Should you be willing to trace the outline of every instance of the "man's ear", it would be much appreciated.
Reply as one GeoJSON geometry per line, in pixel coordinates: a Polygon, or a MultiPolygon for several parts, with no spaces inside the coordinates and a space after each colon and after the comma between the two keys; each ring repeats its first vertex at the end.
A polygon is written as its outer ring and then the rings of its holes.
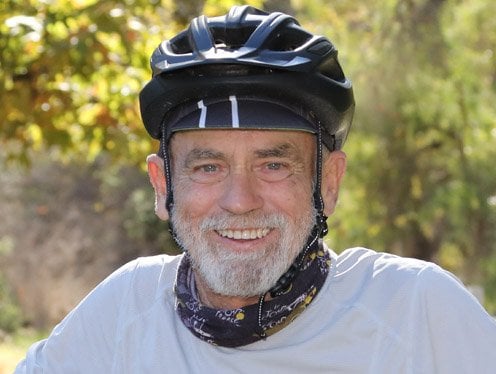
{"type": "Polygon", "coordinates": [[[169,217],[166,207],[167,190],[165,178],[164,173],[164,162],[162,158],[155,154],[152,154],[147,157],[147,165],[149,178],[155,192],[155,212],[158,217],[163,220],[167,220],[169,217]]]}
{"type": "Polygon", "coordinates": [[[332,215],[337,202],[341,182],[346,170],[346,154],[340,150],[334,151],[326,155],[323,162],[322,169],[322,185],[321,192],[324,203],[324,214],[328,216],[332,215]]]}

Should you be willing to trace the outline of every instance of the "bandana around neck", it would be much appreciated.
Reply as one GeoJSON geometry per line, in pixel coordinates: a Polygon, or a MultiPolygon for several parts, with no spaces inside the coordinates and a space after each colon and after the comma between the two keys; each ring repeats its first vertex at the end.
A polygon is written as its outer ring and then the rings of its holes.
{"type": "Polygon", "coordinates": [[[179,265],[174,289],[176,296],[176,310],[184,325],[197,337],[212,344],[227,347],[236,347],[246,345],[258,341],[279,331],[296,318],[312,301],[322,287],[328,274],[331,260],[329,252],[323,248],[321,241],[316,241],[314,245],[310,247],[292,283],[286,292],[266,301],[261,297],[259,303],[231,310],[223,310],[210,308],[202,304],[197,297],[194,275],[188,253],[184,254],[179,265]]]}

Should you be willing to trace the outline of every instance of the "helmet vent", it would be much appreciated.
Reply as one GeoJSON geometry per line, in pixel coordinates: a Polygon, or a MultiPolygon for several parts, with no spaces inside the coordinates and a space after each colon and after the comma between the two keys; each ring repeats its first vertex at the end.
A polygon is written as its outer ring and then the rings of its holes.
{"type": "Polygon", "coordinates": [[[178,37],[170,40],[170,47],[174,54],[188,54],[193,52],[190,42],[186,34],[179,34],[178,37]]]}
{"type": "Polygon", "coordinates": [[[287,28],[283,32],[279,32],[273,35],[272,39],[269,39],[265,46],[267,49],[275,51],[294,51],[308,41],[311,37],[310,35],[300,30],[291,28],[287,28]]]}
{"type": "Polygon", "coordinates": [[[226,28],[215,28],[211,29],[213,36],[216,41],[216,44],[222,46],[223,44],[225,48],[234,50],[243,47],[248,39],[255,29],[255,27],[251,26],[244,26],[246,27],[226,28]]]}

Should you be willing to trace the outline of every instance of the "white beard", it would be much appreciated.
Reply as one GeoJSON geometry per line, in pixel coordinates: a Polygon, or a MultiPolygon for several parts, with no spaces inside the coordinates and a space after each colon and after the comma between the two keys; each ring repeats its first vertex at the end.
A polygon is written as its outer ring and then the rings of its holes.
{"type": "Polygon", "coordinates": [[[171,220],[176,234],[181,245],[190,255],[193,268],[211,290],[219,295],[230,296],[247,297],[261,295],[267,292],[288,269],[304,246],[315,223],[316,212],[310,201],[306,208],[302,208],[302,214],[294,222],[282,214],[274,213],[269,214],[257,213],[250,213],[242,215],[236,215],[225,213],[199,220],[193,221],[182,210],[180,205],[176,202],[171,213],[171,220]],[[260,250],[249,251],[245,253],[235,252],[215,243],[210,243],[207,234],[215,230],[226,230],[234,227],[239,228],[275,228],[280,234],[280,239],[260,250]]]}

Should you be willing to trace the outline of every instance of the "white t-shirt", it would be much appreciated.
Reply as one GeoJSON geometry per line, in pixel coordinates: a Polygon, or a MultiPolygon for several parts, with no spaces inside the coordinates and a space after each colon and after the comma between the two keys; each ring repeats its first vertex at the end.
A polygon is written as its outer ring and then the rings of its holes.
{"type": "Polygon", "coordinates": [[[119,373],[335,373],[478,373],[496,373],[496,322],[451,274],[433,264],[376,252],[356,247],[337,256],[333,252],[330,273],[321,291],[307,309],[288,326],[265,340],[237,348],[218,347],[199,340],[184,326],[174,310],[173,285],[179,258],[162,255],[137,259],[122,267],[100,284],[56,327],[48,339],[34,344],[28,352],[25,360],[19,364],[16,373],[119,373]]]}

